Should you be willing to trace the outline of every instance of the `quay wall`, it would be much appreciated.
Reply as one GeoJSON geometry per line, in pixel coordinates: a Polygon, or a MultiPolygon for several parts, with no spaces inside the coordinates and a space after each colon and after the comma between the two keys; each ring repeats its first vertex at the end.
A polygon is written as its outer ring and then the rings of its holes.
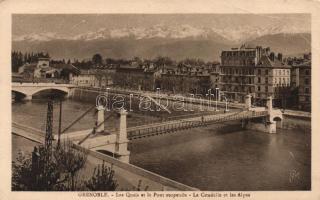
{"type": "Polygon", "coordinates": [[[293,115],[291,114],[289,115],[285,113],[283,115],[283,120],[282,124],[280,128],[288,130],[294,130],[292,129],[300,130],[307,133],[311,133],[311,116],[309,117],[298,115],[293,115]]]}

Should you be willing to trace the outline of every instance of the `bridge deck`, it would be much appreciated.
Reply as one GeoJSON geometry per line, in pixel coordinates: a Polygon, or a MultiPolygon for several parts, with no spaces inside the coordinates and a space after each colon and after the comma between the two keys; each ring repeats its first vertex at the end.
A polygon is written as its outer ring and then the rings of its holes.
{"type": "MultiPolygon", "coordinates": [[[[268,111],[241,111],[239,112],[226,113],[217,115],[206,115],[195,117],[186,118],[173,120],[162,122],[155,123],[132,127],[127,128],[127,136],[129,140],[150,136],[172,132],[185,129],[194,128],[211,124],[237,120],[248,119],[263,117],[268,115],[268,111]]],[[[12,122],[12,132],[41,143],[44,141],[44,137],[45,133],[42,131],[12,122]]],[[[78,140],[88,136],[93,129],[89,129],[70,133],[66,133],[62,135],[62,138],[66,137],[72,140],[72,138],[78,140]]],[[[116,131],[108,132],[108,135],[116,134],[116,131]]],[[[99,136],[103,137],[103,135],[96,135],[99,136]]]]}
{"type": "Polygon", "coordinates": [[[241,112],[222,114],[224,115],[208,115],[200,117],[195,117],[191,118],[174,120],[166,122],[149,124],[133,127],[127,129],[128,135],[128,140],[149,136],[161,134],[185,129],[198,127],[216,123],[245,119],[249,119],[261,117],[269,115],[267,111],[239,111],[241,112]]]}

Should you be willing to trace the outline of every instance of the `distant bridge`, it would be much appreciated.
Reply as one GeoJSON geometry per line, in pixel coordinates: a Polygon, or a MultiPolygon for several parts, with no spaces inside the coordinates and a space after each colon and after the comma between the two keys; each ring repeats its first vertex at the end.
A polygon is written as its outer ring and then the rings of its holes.
{"type": "Polygon", "coordinates": [[[33,95],[39,92],[47,90],[52,90],[52,89],[64,92],[65,93],[68,95],[70,95],[72,87],[73,88],[77,86],[70,84],[66,84],[46,83],[21,83],[13,82],[12,85],[12,91],[15,92],[20,93],[24,95],[26,100],[31,100],[33,95]]]}

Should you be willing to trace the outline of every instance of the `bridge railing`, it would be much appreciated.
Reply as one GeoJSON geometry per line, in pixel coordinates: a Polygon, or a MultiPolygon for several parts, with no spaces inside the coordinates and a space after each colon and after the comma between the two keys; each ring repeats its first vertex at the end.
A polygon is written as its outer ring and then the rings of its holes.
{"type": "Polygon", "coordinates": [[[133,139],[160,134],[184,129],[189,128],[193,128],[201,126],[205,126],[211,124],[219,123],[236,120],[255,118],[264,116],[269,115],[267,111],[242,111],[234,113],[219,116],[214,116],[216,115],[204,117],[195,117],[183,119],[168,121],[167,122],[142,125],[142,126],[128,128],[128,139],[133,139]]]}
{"type": "Polygon", "coordinates": [[[70,83],[70,81],[66,79],[54,78],[22,78],[12,77],[12,82],[19,83],[51,83],[62,84],[66,84],[70,83]]]}

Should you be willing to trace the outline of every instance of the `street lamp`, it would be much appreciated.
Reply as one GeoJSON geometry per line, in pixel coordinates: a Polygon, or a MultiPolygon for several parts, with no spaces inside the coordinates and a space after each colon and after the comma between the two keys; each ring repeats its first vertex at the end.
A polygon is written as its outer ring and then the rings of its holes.
{"type": "Polygon", "coordinates": [[[209,99],[208,108],[212,107],[211,106],[211,88],[210,90],[209,88],[207,96],[208,94],[209,98],[208,101],[209,99]]]}
{"type": "Polygon", "coordinates": [[[219,100],[218,96],[218,92],[219,88],[215,88],[216,94],[216,111],[218,111],[217,107],[218,103],[218,98],[219,100]]]}

